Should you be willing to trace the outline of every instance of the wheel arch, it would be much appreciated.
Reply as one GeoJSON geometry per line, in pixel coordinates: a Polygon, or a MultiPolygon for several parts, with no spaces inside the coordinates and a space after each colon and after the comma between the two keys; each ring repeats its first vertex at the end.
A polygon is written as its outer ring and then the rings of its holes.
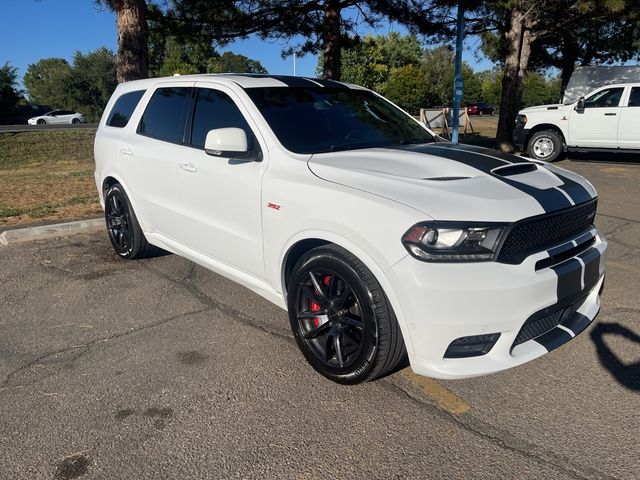
{"type": "Polygon", "coordinates": [[[360,260],[372,273],[381,286],[393,310],[403,336],[405,347],[410,358],[413,354],[413,348],[411,344],[411,336],[397,297],[385,274],[386,269],[381,266],[375,259],[349,240],[328,232],[313,232],[313,235],[309,234],[292,239],[285,248],[280,265],[282,294],[286,305],[287,301],[287,286],[288,278],[297,261],[310,250],[319,246],[331,244],[342,248],[360,260]]]}
{"type": "Polygon", "coordinates": [[[104,209],[104,200],[107,190],[116,184],[120,184],[124,190],[135,213],[139,224],[143,232],[148,232],[144,220],[141,216],[136,200],[129,189],[127,184],[118,174],[111,172],[112,173],[105,174],[101,182],[100,199],[101,203],[104,209]]]}
{"type": "Polygon", "coordinates": [[[541,131],[547,130],[551,130],[559,134],[562,140],[563,144],[563,149],[566,148],[566,138],[565,134],[561,128],[557,125],[549,123],[541,123],[531,128],[528,137],[526,141],[526,148],[528,149],[530,141],[533,135],[541,131]]]}

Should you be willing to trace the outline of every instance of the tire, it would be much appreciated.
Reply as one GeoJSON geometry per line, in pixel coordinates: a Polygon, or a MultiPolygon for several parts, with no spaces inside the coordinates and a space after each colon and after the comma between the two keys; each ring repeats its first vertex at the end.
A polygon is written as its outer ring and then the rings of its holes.
{"type": "Polygon", "coordinates": [[[331,380],[343,384],[354,384],[382,377],[407,364],[407,353],[400,329],[392,309],[380,285],[368,268],[352,254],[335,245],[324,245],[311,250],[301,257],[293,269],[288,283],[289,287],[287,302],[291,328],[299,348],[310,365],[321,374],[331,380]]]}
{"type": "Polygon", "coordinates": [[[533,134],[528,143],[527,151],[530,157],[539,160],[550,162],[557,160],[560,156],[563,149],[563,141],[559,134],[552,130],[543,130],[533,134]]]}
{"type": "Polygon", "coordinates": [[[157,248],[147,242],[145,237],[134,213],[127,195],[120,184],[115,184],[108,189],[105,195],[105,220],[109,238],[115,252],[121,257],[128,260],[144,258],[152,256],[157,253],[157,248]]]}
{"type": "Polygon", "coordinates": [[[73,118],[71,122],[73,124],[80,124],[80,120],[77,118],[73,118]]]}
{"type": "Polygon", "coordinates": [[[46,123],[47,122],[43,119],[38,119],[36,123],[39,125],[45,125],[46,123]]]}

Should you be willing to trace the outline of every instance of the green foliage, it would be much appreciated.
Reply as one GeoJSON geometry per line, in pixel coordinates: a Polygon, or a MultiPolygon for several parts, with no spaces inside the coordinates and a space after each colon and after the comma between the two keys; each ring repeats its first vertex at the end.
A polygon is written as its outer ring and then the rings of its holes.
{"type": "Polygon", "coordinates": [[[150,74],[152,77],[159,76],[170,76],[176,74],[183,74],[206,73],[209,60],[214,57],[218,56],[210,41],[201,39],[195,40],[185,40],[181,41],[173,36],[166,36],[156,30],[152,30],[150,41],[150,74]]]}
{"type": "Polygon", "coordinates": [[[384,86],[384,93],[387,98],[401,107],[413,115],[418,115],[420,108],[424,107],[424,98],[426,98],[428,91],[428,86],[424,79],[424,73],[419,66],[413,64],[409,64],[392,70],[384,86]]]}
{"type": "Polygon", "coordinates": [[[11,67],[7,61],[0,69],[0,118],[8,116],[13,113],[21,98],[21,92],[18,85],[17,74],[17,70],[15,67],[11,67]]]}
{"type": "MultiPolygon", "coordinates": [[[[525,76],[523,91],[522,108],[531,106],[558,103],[560,99],[560,89],[561,81],[559,77],[548,78],[541,74],[536,72],[528,72],[525,76]]],[[[478,76],[481,78],[482,88],[482,96],[484,100],[496,106],[500,104],[502,85],[503,72],[497,68],[493,70],[481,72],[478,76]]]]}
{"type": "MultiPolygon", "coordinates": [[[[342,81],[361,85],[383,94],[403,108],[415,114],[423,107],[450,105],[453,93],[454,63],[455,54],[450,47],[423,48],[415,35],[401,35],[394,32],[387,36],[367,36],[353,47],[344,49],[342,53],[342,81]]],[[[462,73],[464,83],[464,100],[472,101],[484,98],[482,78],[477,75],[469,65],[463,62],[462,73]]],[[[322,73],[322,58],[316,70],[322,73]]]]}
{"type": "Polygon", "coordinates": [[[157,31],[151,35],[150,54],[150,68],[151,76],[170,76],[176,74],[216,73],[253,73],[264,74],[268,73],[259,61],[251,59],[246,56],[229,52],[219,55],[212,46],[210,42],[202,39],[189,39],[180,41],[174,36],[162,36],[157,31]]]}
{"type": "Polygon", "coordinates": [[[523,97],[523,107],[538,105],[559,103],[561,95],[561,83],[560,78],[554,78],[548,79],[538,73],[530,72],[525,75],[523,97]]]}
{"type": "Polygon", "coordinates": [[[46,58],[29,65],[23,79],[29,99],[35,103],[52,106],[54,108],[71,108],[70,105],[71,100],[68,88],[72,81],[73,77],[73,68],[64,58],[46,58]]]}
{"type": "Polygon", "coordinates": [[[111,95],[117,86],[115,61],[113,53],[108,49],[103,47],[83,55],[79,50],[74,54],[73,67],[73,77],[69,87],[69,93],[71,97],[71,106],[85,115],[89,121],[98,121],[111,95]]]}
{"type": "Polygon", "coordinates": [[[259,61],[251,59],[243,55],[230,52],[225,52],[220,56],[209,59],[207,65],[207,73],[244,73],[267,74],[267,70],[262,65],[259,61]]]}
{"type": "Polygon", "coordinates": [[[28,66],[24,79],[24,83],[30,100],[35,103],[49,105],[53,108],[72,109],[83,113],[89,122],[94,122],[98,120],[112,93],[117,85],[116,74],[116,67],[114,54],[108,48],[100,48],[86,54],[79,52],[75,53],[72,66],[65,59],[57,58],[46,58],[28,66]]]}

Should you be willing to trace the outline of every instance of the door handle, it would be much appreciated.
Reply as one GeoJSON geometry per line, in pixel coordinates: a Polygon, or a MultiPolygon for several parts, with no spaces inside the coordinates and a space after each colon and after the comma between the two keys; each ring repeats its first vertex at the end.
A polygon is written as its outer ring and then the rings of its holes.
{"type": "Polygon", "coordinates": [[[133,155],[133,152],[131,148],[124,146],[120,148],[120,152],[124,155],[133,155]]]}
{"type": "Polygon", "coordinates": [[[184,171],[191,172],[197,172],[198,170],[196,166],[192,163],[186,162],[182,162],[180,165],[180,166],[184,171]]]}
{"type": "Polygon", "coordinates": [[[618,114],[614,113],[604,113],[605,116],[615,116],[618,114]]]}

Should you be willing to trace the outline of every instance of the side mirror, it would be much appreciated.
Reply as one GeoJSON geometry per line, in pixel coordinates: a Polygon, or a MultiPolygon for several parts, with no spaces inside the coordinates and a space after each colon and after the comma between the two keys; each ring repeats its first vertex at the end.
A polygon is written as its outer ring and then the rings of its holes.
{"type": "Polygon", "coordinates": [[[248,144],[246,134],[241,128],[221,128],[210,130],[207,134],[204,147],[206,153],[213,156],[232,157],[241,157],[248,154],[248,144]]]}
{"type": "Polygon", "coordinates": [[[585,99],[584,97],[580,97],[576,105],[575,110],[580,112],[584,111],[585,107],[585,99]]]}

